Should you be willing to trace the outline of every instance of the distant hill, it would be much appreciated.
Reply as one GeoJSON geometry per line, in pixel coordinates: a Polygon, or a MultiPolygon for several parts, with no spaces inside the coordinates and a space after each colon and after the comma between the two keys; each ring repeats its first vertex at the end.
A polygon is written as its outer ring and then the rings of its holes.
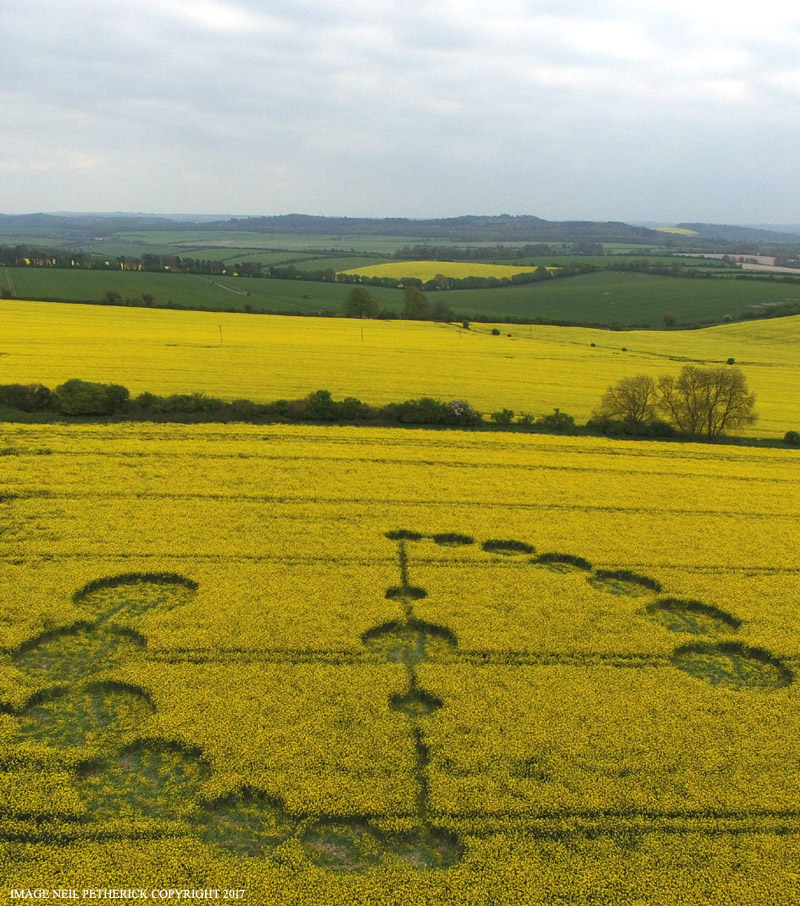
{"type": "Polygon", "coordinates": [[[569,221],[565,222],[549,221],[530,215],[467,216],[437,219],[332,217],[297,214],[212,220],[205,218],[179,220],[171,216],[144,214],[36,214],[0,215],[0,233],[82,240],[99,236],[108,237],[118,232],[152,230],[165,231],[214,231],[260,233],[268,235],[400,236],[408,238],[465,242],[497,241],[604,242],[656,243],[663,245],[670,238],[649,229],[616,222],[569,221]]]}
{"type": "Polygon", "coordinates": [[[735,243],[739,242],[752,243],[800,243],[800,232],[783,232],[766,228],[720,224],[700,223],[679,223],[677,227],[692,230],[697,233],[699,237],[712,240],[735,243]]]}
{"type": "Polygon", "coordinates": [[[568,241],[658,243],[663,244],[664,236],[652,230],[617,222],[567,221],[563,222],[549,221],[530,215],[465,216],[439,219],[327,217],[295,214],[277,216],[234,219],[225,224],[216,224],[217,229],[280,234],[367,235],[403,236],[411,238],[467,242],[490,241],[568,241]]]}
{"type": "Polygon", "coordinates": [[[393,236],[426,241],[441,240],[466,244],[484,242],[611,243],[684,247],[689,243],[699,249],[723,243],[799,243],[800,233],[747,226],[699,223],[681,223],[678,227],[694,231],[694,236],[676,235],[622,222],[568,221],[550,221],[531,215],[471,215],[439,219],[331,217],[293,213],[285,215],[211,218],[206,215],[168,215],[144,213],[83,213],[61,212],[17,215],[0,215],[0,233],[12,236],[51,238],[80,243],[129,231],[254,233],[268,235],[373,236],[393,236]]]}

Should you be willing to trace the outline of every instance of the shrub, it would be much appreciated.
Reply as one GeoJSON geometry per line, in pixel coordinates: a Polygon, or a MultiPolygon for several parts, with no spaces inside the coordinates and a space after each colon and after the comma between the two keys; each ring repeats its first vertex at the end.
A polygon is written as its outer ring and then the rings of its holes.
{"type": "Polygon", "coordinates": [[[575,427],[575,422],[574,417],[555,408],[553,413],[542,417],[538,419],[537,425],[548,431],[561,431],[568,430],[575,427]]]}
{"type": "Polygon", "coordinates": [[[535,422],[535,416],[530,413],[526,412],[521,412],[518,418],[518,423],[525,426],[532,426],[535,422]]]}
{"type": "Polygon", "coordinates": [[[101,415],[114,414],[123,408],[129,397],[128,389],[118,384],[105,384],[89,382],[78,379],[71,379],[56,387],[55,393],[58,411],[64,414],[75,415],[101,415]]]}
{"type": "Polygon", "coordinates": [[[661,419],[657,419],[648,420],[641,428],[639,432],[641,435],[651,437],[674,437],[677,433],[676,428],[671,424],[661,419]]]}
{"type": "Polygon", "coordinates": [[[466,400],[453,400],[448,403],[449,414],[448,423],[457,425],[470,426],[479,425],[482,421],[482,417],[466,400]]]}
{"type": "Polygon", "coordinates": [[[226,406],[227,411],[233,416],[249,420],[263,415],[265,407],[248,399],[235,399],[226,406]]]}
{"type": "Polygon", "coordinates": [[[319,390],[309,394],[303,402],[305,403],[305,413],[306,417],[316,420],[334,420],[336,417],[335,405],[332,399],[330,391],[326,390],[319,390]]]}
{"type": "Polygon", "coordinates": [[[586,422],[586,426],[589,430],[595,432],[604,436],[615,437],[621,436],[626,433],[624,421],[610,417],[612,416],[603,414],[594,416],[586,422]]]}
{"type": "Polygon", "coordinates": [[[416,400],[410,400],[400,403],[390,403],[381,410],[381,415],[389,420],[410,424],[450,424],[451,411],[447,405],[431,397],[424,397],[416,400]]]}
{"type": "Polygon", "coordinates": [[[163,399],[159,406],[160,411],[167,413],[197,413],[221,410],[226,404],[220,399],[208,396],[200,391],[190,394],[174,394],[163,399]]]}
{"type": "Polygon", "coordinates": [[[492,336],[499,336],[501,332],[498,328],[493,328],[491,332],[492,336]]]}
{"type": "Polygon", "coordinates": [[[730,365],[734,365],[735,363],[735,358],[731,357],[729,357],[726,361],[727,364],[730,365]]]}
{"type": "Polygon", "coordinates": [[[375,410],[370,406],[353,397],[348,397],[343,400],[332,405],[337,418],[343,420],[348,421],[365,420],[375,418],[376,414],[375,410]]]}
{"type": "Polygon", "coordinates": [[[793,446],[800,446],[800,432],[794,430],[790,430],[785,433],[783,440],[787,444],[793,446]]]}
{"type": "Polygon", "coordinates": [[[163,403],[163,397],[157,395],[146,391],[137,396],[132,400],[132,404],[135,409],[146,411],[151,411],[159,409],[163,403]]]}
{"type": "Polygon", "coordinates": [[[514,417],[514,411],[509,409],[505,408],[491,414],[491,418],[496,424],[506,426],[510,424],[514,417]]]}
{"type": "Polygon", "coordinates": [[[42,411],[51,407],[53,403],[53,394],[48,388],[41,384],[9,384],[0,386],[0,403],[13,408],[28,412],[42,411]]]}
{"type": "Polygon", "coordinates": [[[265,417],[269,417],[288,418],[291,410],[291,404],[289,400],[283,399],[279,399],[263,406],[263,413],[265,417]]]}

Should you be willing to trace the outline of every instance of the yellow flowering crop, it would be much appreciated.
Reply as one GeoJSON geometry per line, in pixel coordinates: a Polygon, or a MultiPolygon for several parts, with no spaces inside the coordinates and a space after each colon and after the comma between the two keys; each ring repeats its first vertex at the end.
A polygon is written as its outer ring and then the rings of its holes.
{"type": "Polygon", "coordinates": [[[71,378],[124,384],[134,395],[146,391],[161,394],[203,392],[228,399],[247,398],[259,401],[301,397],[322,387],[338,398],[353,396],[375,405],[422,396],[467,400],[486,415],[504,407],[543,416],[557,407],[585,422],[610,384],[633,374],[677,374],[686,362],[712,365],[734,358],[746,374],[760,419],[748,432],[756,436],[780,437],[800,425],[800,362],[796,353],[800,339],[800,316],[687,331],[609,331],[575,328],[500,325],[501,336],[491,336],[492,325],[473,324],[471,329],[420,322],[304,318],[56,304],[2,300],[0,306],[3,331],[0,346],[0,383],[40,382],[52,387],[71,378]]]}
{"type": "Polygon", "coordinates": [[[471,276],[482,277],[509,278],[516,274],[535,271],[536,267],[516,265],[502,265],[471,262],[425,261],[411,261],[393,262],[356,268],[341,272],[345,274],[358,274],[369,277],[388,277],[400,279],[409,277],[427,281],[441,275],[448,277],[461,278],[471,276]]]}
{"type": "Polygon", "coordinates": [[[155,888],[245,890],[244,901],[264,905],[446,904],[790,904],[796,897],[800,856],[800,635],[797,460],[790,450],[490,433],[405,431],[373,428],[116,424],[92,426],[6,425],[0,446],[0,870],[4,888],[155,888]]]}

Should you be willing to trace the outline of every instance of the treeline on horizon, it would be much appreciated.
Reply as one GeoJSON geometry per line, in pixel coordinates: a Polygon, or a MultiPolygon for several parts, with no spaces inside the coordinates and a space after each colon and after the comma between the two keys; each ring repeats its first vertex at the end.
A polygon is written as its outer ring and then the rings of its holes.
{"type": "MultiPolygon", "coordinates": [[[[592,242],[570,246],[565,252],[546,245],[527,245],[525,255],[518,254],[518,249],[498,246],[481,249],[420,246],[407,247],[394,256],[414,260],[462,260],[492,259],[511,260],[549,254],[575,256],[575,260],[548,267],[541,266],[506,277],[468,275],[463,277],[438,275],[426,281],[410,276],[390,277],[338,272],[333,267],[304,270],[293,263],[269,265],[258,262],[241,262],[230,264],[214,259],[200,259],[170,254],[145,253],[139,257],[129,256],[106,257],[86,252],[31,248],[25,245],[0,248],[0,266],[6,267],[158,273],[354,284],[396,289],[411,286],[430,291],[470,289],[497,289],[555,278],[563,278],[605,270],[699,279],[728,279],[794,283],[800,282],[800,275],[757,272],[732,271],[714,259],[710,262],[711,269],[726,272],[718,275],[704,269],[710,263],[695,258],[673,260],[668,263],[640,256],[611,256],[602,268],[592,262],[579,260],[582,256],[603,257],[603,247],[592,242]]],[[[787,264],[797,263],[800,258],[799,246],[797,257],[783,256],[787,264]]]]}

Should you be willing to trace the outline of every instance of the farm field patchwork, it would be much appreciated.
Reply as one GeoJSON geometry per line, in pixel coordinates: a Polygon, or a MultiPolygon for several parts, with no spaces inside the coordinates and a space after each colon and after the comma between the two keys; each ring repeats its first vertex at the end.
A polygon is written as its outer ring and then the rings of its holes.
{"type": "MultiPolygon", "coordinates": [[[[500,288],[460,290],[447,293],[447,302],[458,315],[496,317],[499,322],[509,317],[537,318],[605,325],[634,325],[660,329],[665,313],[673,313],[682,324],[722,321],[726,315],[736,317],[745,312],[758,316],[768,314],[773,307],[800,302],[800,286],[762,280],[714,279],[692,279],[610,271],[601,272],[500,288]]],[[[125,271],[89,271],[10,267],[0,269],[0,287],[19,299],[51,299],[80,302],[101,300],[109,289],[121,293],[124,298],[140,299],[145,292],[154,295],[159,306],[174,305],[192,309],[243,310],[248,305],[255,311],[314,313],[339,311],[350,288],[347,284],[296,280],[258,279],[125,271]]],[[[262,255],[234,247],[229,258],[225,249],[184,250],[185,255],[230,261],[262,260],[262,255]]],[[[404,305],[401,289],[370,287],[386,310],[400,313],[404,305]]],[[[318,258],[296,261],[298,268],[319,269],[349,265],[353,261],[318,258]]],[[[305,257],[292,252],[281,256],[284,262],[305,257]]],[[[139,254],[142,250],[119,249],[118,254],[139,254]]],[[[272,252],[263,252],[264,260],[275,262],[272,252]]],[[[457,263],[447,267],[462,268],[465,263],[457,263]]],[[[540,262],[550,266],[552,260],[540,262]]]]}
{"type": "Polygon", "coordinates": [[[255,904],[551,904],[769,904],[793,901],[800,857],[800,622],[798,533],[800,465],[793,451],[536,436],[297,426],[6,425],[0,447],[0,870],[8,887],[141,887],[157,876],[169,887],[244,889],[255,904]]]}
{"type": "Polygon", "coordinates": [[[40,382],[52,387],[70,378],[125,384],[134,395],[146,391],[162,394],[202,392],[228,399],[247,398],[259,401],[301,397],[324,387],[337,398],[355,396],[373,405],[422,396],[467,400],[486,415],[503,407],[544,415],[557,407],[584,422],[591,414],[608,385],[633,374],[677,373],[685,363],[722,364],[734,357],[757,396],[758,422],[748,431],[755,436],[779,438],[800,426],[800,362],[796,353],[800,339],[800,317],[726,325],[697,331],[615,332],[577,328],[500,325],[501,335],[491,336],[492,325],[474,324],[466,331],[459,326],[415,322],[251,316],[242,314],[168,311],[43,303],[5,300],[0,303],[3,332],[0,341],[0,383],[40,382]]]}

